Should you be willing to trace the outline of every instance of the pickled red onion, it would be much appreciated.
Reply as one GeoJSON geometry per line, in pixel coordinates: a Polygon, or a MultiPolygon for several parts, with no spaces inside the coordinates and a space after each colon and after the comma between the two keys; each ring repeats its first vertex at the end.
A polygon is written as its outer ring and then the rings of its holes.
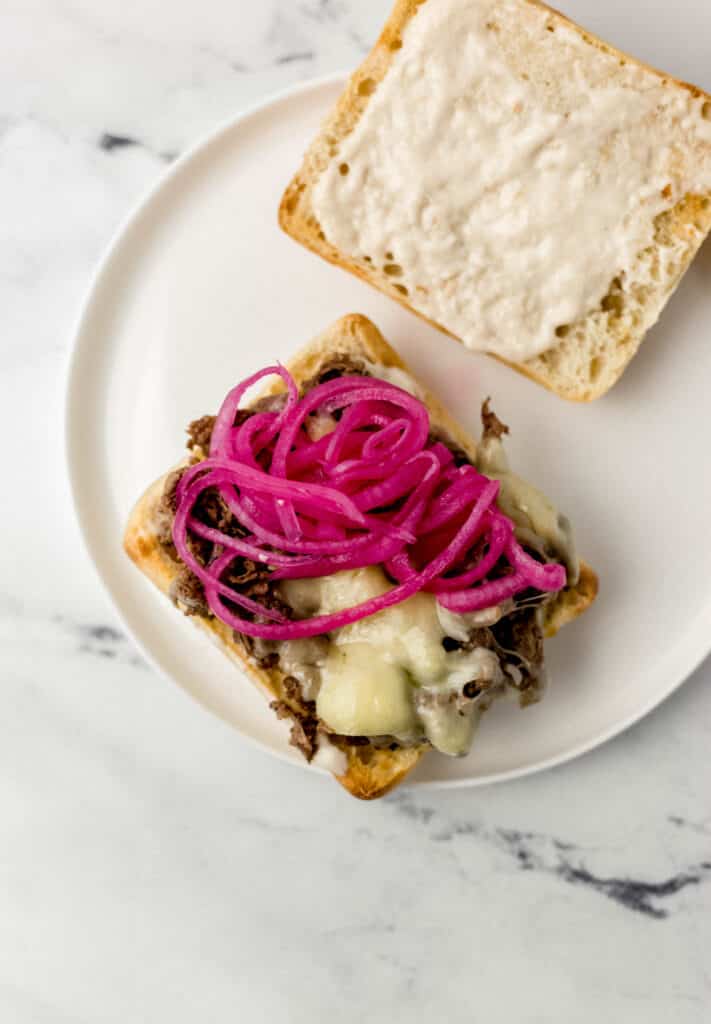
{"type": "Polygon", "coordinates": [[[255,374],[230,391],[215,421],[208,457],[185,470],[178,484],[172,535],[180,558],[202,582],[210,610],[223,622],[246,635],[279,641],[327,633],[401,602],[423,589],[434,593],[440,604],[451,611],[467,612],[489,607],[528,589],[553,593],[566,585],[564,566],[536,561],[516,540],[513,523],[495,506],[499,485],[468,465],[458,466],[448,446],[431,438],[427,407],[408,392],[375,377],[343,376],[313,387],[302,399],[290,373],[277,364],[255,374]],[[243,595],[222,578],[237,557],[266,566],[274,579],[322,577],[346,569],[382,565],[397,582],[391,591],[349,609],[296,621],[243,595]],[[280,408],[238,417],[241,398],[254,383],[273,374],[282,377],[287,395],[280,408]],[[199,500],[209,489],[215,490],[241,528],[237,537],[199,520],[199,500]],[[309,415],[341,414],[333,430],[314,441],[308,433],[309,415]],[[213,543],[214,555],[204,566],[192,551],[190,535],[213,543]],[[495,568],[498,579],[486,579],[495,568]]]}

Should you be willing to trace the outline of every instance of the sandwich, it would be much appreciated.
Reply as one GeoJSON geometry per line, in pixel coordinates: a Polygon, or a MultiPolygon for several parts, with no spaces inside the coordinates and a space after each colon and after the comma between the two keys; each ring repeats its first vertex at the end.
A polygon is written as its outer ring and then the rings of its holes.
{"type": "Polygon", "coordinates": [[[350,793],[365,800],[380,796],[397,785],[429,750],[457,757],[468,753],[478,721],[496,699],[512,694],[524,707],[540,699],[545,685],[543,641],[590,606],[598,588],[594,572],[576,556],[571,525],[542,494],[511,471],[502,445],[507,429],[485,402],[482,439],[478,445],[414,377],[369,319],[354,314],[340,319],[285,366],[266,367],[230,391],[217,415],[202,416],[188,426],[188,456],[146,490],[133,510],[125,531],[124,548],[140,570],[265,692],[277,717],[289,721],[291,741],[307,759],[328,767],[350,793]],[[258,399],[245,404],[246,390],[265,382],[258,399]]]}
{"type": "Polygon", "coordinates": [[[282,197],[279,215],[282,228],[305,247],[357,275],[471,349],[492,355],[566,399],[583,401],[601,397],[619,379],[669,299],[711,228],[711,96],[617,51],[536,0],[398,0],[373,50],[353,75],[282,197]]]}

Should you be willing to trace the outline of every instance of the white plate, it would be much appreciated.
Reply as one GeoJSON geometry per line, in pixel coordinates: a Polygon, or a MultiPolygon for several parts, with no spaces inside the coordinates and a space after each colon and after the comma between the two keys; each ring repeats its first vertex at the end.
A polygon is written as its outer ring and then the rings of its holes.
{"type": "Polygon", "coordinates": [[[567,404],[485,357],[475,357],[355,279],[306,252],[278,230],[275,211],[284,186],[342,83],[341,78],[308,84],[241,117],[204,142],[172,169],[124,227],[98,272],[78,330],[68,393],[68,452],[75,500],[88,548],[128,629],[151,662],[255,743],[296,764],[303,763],[258,691],[149,585],[122,553],[120,536],[131,505],[146,485],[180,458],[186,423],[216,408],[229,387],[251,371],[290,353],[336,318],[354,310],[372,317],[420,376],[446,399],[454,414],[475,431],[482,397],[493,395],[497,413],[511,425],[510,451],[515,467],[543,487],[576,524],[580,549],[599,572],[602,592],[594,609],[547,646],[552,684],[543,704],[524,712],[503,703],[486,716],[471,756],[460,761],[434,755],[425,759],[414,780],[420,783],[470,784],[515,776],[556,764],[594,747],[644,715],[684,680],[709,649],[711,634],[711,547],[707,541],[711,488],[704,439],[711,418],[707,384],[711,377],[711,251],[707,247],[622,382],[607,399],[585,407],[567,404]]]}

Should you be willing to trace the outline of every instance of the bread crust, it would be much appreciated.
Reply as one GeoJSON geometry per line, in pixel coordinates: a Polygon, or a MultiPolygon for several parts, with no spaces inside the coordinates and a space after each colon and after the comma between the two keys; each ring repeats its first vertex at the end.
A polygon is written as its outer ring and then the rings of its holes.
{"type": "MultiPolygon", "coordinates": [[[[410,371],[368,318],[354,314],[340,319],[297,354],[287,366],[298,384],[313,379],[328,359],[336,353],[410,371]]],[[[172,584],[181,567],[158,541],[156,514],[169,472],[152,484],[138,501],[131,514],[124,534],[124,548],[131,559],[161,592],[169,597],[172,584]]],[[[348,747],[346,771],[336,777],[339,783],[355,797],[366,800],[380,797],[398,785],[415,766],[429,748],[425,744],[396,750],[356,746],[348,747]]],[[[217,619],[191,615],[191,621],[214,641],[270,700],[286,698],[282,689],[283,675],[278,669],[263,669],[234,636],[232,629],[217,619]]],[[[552,636],[564,625],[580,615],[592,602],[597,592],[597,578],[589,566],[582,562],[580,580],[576,587],[563,591],[547,608],[544,626],[547,636],[552,636]]],[[[442,431],[473,460],[476,454],[476,443],[453,418],[439,401],[417,382],[421,395],[428,407],[433,428],[442,431]]],[[[277,380],[266,387],[262,394],[273,394],[283,389],[283,382],[277,380]]]]}
{"type": "MultiPolygon", "coordinates": [[[[349,79],[335,106],[322,125],[322,129],[305,154],[301,167],[287,187],[279,205],[278,218],[281,228],[295,240],[323,258],[362,279],[438,330],[461,342],[461,338],[414,308],[398,289],[397,282],[377,272],[366,263],[354,261],[328,242],[313,210],[312,199],[313,190],[321,174],[336,155],[340,141],[352,132],[366,108],[369,98],[387,74],[401,41],[403,31],[424,3],[437,0],[396,0],[391,14],[371,51],[349,79]]],[[[571,401],[586,402],[602,397],[619,379],[681,280],[711,228],[711,193],[699,195],[689,194],[667,213],[664,226],[671,225],[676,239],[684,248],[679,267],[660,295],[652,298],[644,318],[614,338],[614,351],[609,372],[596,376],[593,372],[584,384],[561,371],[558,365],[567,346],[564,340],[541,355],[522,362],[510,361],[492,353],[486,354],[560,396],[571,401]]],[[[549,12],[551,24],[565,25],[577,32],[586,43],[607,54],[650,71],[665,82],[686,89],[696,98],[711,97],[700,89],[633,58],[585,30],[563,14],[539,0],[522,0],[526,4],[549,12]]]]}

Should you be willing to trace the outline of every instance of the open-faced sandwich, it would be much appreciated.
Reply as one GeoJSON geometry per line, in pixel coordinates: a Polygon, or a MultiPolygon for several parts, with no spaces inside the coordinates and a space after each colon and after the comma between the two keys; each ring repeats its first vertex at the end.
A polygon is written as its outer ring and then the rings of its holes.
{"type": "Polygon", "coordinates": [[[398,784],[430,748],[455,756],[468,753],[479,717],[498,696],[510,692],[525,706],[539,699],[544,685],[543,639],[583,612],[596,596],[596,576],[576,555],[570,525],[537,490],[510,471],[501,441],[507,430],[485,402],[482,441],[477,445],[408,371],[371,322],[355,314],[341,319],[285,367],[269,366],[230,391],[217,416],[205,416],[189,425],[188,458],[151,486],[133,510],[125,534],[126,551],[144,573],[266,690],[278,717],[291,719],[291,739],[307,759],[329,755],[335,776],[354,796],[373,799],[398,784]],[[264,377],[269,381],[259,400],[243,406],[245,391],[264,377]]]}

